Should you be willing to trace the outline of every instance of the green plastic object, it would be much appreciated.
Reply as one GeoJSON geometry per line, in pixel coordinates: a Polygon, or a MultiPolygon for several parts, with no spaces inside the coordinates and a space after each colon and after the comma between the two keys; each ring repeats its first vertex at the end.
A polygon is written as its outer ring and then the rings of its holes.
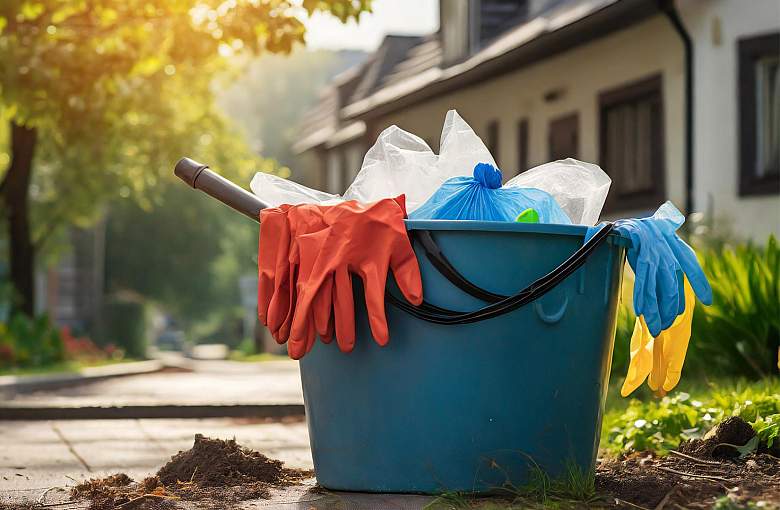
{"type": "Polygon", "coordinates": [[[515,222],[522,223],[539,223],[539,214],[534,208],[528,208],[524,210],[516,217],[515,222]]]}

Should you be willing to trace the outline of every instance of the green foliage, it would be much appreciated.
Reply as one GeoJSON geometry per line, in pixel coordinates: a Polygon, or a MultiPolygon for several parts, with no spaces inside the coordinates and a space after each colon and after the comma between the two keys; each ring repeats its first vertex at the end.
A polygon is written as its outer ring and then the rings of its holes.
{"type": "Polygon", "coordinates": [[[147,321],[145,305],[136,301],[117,298],[109,299],[104,305],[101,316],[102,322],[100,336],[101,344],[106,345],[111,344],[122,349],[127,356],[139,359],[145,358],[148,341],[147,334],[147,321]]]}
{"type": "MultiPolygon", "coordinates": [[[[778,351],[780,347],[780,248],[776,239],[772,235],[764,247],[746,244],[732,248],[722,243],[698,251],[702,265],[713,289],[713,305],[705,306],[697,302],[693,320],[692,333],[683,373],[683,380],[687,377],[735,376],[755,379],[777,373],[778,351]]],[[[624,302],[619,306],[612,369],[613,379],[624,378],[628,368],[630,339],[633,331],[635,318],[631,305],[624,302]]],[[[623,291],[630,294],[630,283],[623,291]]]]}
{"type": "Polygon", "coordinates": [[[766,416],[759,416],[752,424],[756,432],[758,438],[761,443],[766,444],[767,448],[772,448],[776,441],[780,441],[777,437],[780,437],[780,414],[773,414],[766,416]]]}
{"type": "Polygon", "coordinates": [[[162,190],[162,204],[154,209],[146,210],[131,201],[118,202],[109,215],[106,238],[106,278],[109,291],[131,290],[158,303],[168,312],[183,321],[205,317],[213,307],[235,306],[239,302],[237,275],[254,271],[254,259],[257,247],[257,225],[216,202],[193,194],[192,190],[173,182],[162,190]],[[233,261],[234,267],[226,268],[223,275],[218,274],[216,263],[226,251],[223,242],[238,243],[241,239],[237,238],[239,228],[247,230],[249,239],[237,249],[233,261]]]}
{"type": "Polygon", "coordinates": [[[699,389],[695,398],[684,392],[677,392],[658,400],[631,399],[626,409],[608,412],[603,420],[602,447],[614,452],[626,450],[650,450],[665,452],[676,447],[681,440],[700,437],[716,424],[728,416],[739,416],[758,427],[771,424],[761,422],[780,412],[780,380],[775,379],[753,384],[739,383],[731,387],[713,385],[705,389],[699,389]]]}
{"type": "Polygon", "coordinates": [[[780,248],[776,239],[772,235],[764,248],[748,244],[700,252],[703,267],[713,289],[713,305],[709,307],[698,304],[694,314],[693,333],[689,356],[690,365],[697,371],[759,378],[778,372],[778,352],[780,345],[780,248]]]}
{"type": "MultiPolygon", "coordinates": [[[[370,0],[306,0],[301,7],[289,0],[156,0],[11,0],[0,2],[0,122],[24,126],[36,133],[30,190],[33,245],[37,251],[64,225],[86,226],[100,216],[109,199],[131,198],[147,209],[158,199],[158,184],[168,176],[176,159],[186,154],[235,171],[230,177],[245,176],[250,168],[262,169],[262,161],[250,151],[213,105],[212,77],[228,68],[228,57],[244,52],[289,53],[294,45],[304,43],[305,28],[299,17],[302,13],[329,12],[343,21],[359,18],[360,13],[370,9],[370,0]]],[[[17,176],[31,171],[29,164],[10,166],[13,155],[5,150],[0,151],[0,189],[12,167],[17,176]]],[[[9,250],[20,250],[21,242],[17,239],[9,250]]],[[[33,296],[21,296],[28,303],[33,296]]]]}
{"type": "MultiPolygon", "coordinates": [[[[289,55],[264,54],[248,62],[239,76],[219,81],[226,82],[217,94],[217,102],[227,115],[243,128],[252,149],[265,156],[275,159],[295,172],[300,166],[292,148],[299,135],[300,120],[306,110],[314,105],[323,86],[334,76],[365,57],[365,53],[353,51],[334,52],[322,50],[312,51],[298,48],[289,55]]],[[[306,176],[294,174],[296,180],[306,176]]]]}
{"type": "Polygon", "coordinates": [[[764,508],[771,508],[771,507],[752,501],[743,502],[737,501],[728,496],[722,496],[715,501],[712,507],[712,510],[758,510],[764,508]]]}
{"type": "Polygon", "coordinates": [[[64,361],[65,352],[61,335],[58,329],[52,325],[48,317],[44,315],[34,318],[19,313],[12,316],[8,323],[0,323],[0,368],[17,367],[27,368],[44,366],[64,361]]]}

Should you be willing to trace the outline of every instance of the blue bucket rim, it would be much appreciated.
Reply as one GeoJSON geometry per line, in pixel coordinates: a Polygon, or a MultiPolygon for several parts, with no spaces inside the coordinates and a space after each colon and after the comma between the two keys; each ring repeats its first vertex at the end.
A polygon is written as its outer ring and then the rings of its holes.
{"type": "MultiPolygon", "coordinates": [[[[560,235],[574,236],[584,239],[589,227],[584,225],[575,225],[509,222],[503,221],[448,220],[423,220],[405,219],[407,230],[456,231],[473,231],[496,232],[525,233],[560,235]]],[[[624,236],[614,230],[609,236],[612,241],[621,246],[628,247],[631,243],[630,238],[624,236]]]]}

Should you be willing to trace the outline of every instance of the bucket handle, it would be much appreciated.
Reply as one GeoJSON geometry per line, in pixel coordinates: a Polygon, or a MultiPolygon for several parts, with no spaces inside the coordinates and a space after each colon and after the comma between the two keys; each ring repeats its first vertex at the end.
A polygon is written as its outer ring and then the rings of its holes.
{"type": "Polygon", "coordinates": [[[426,250],[426,255],[443,259],[433,265],[441,272],[440,267],[449,266],[453,272],[448,275],[449,269],[441,273],[457,286],[472,295],[473,287],[481,292],[491,296],[499,296],[501,300],[493,301],[495,297],[490,297],[491,304],[471,312],[459,312],[443,308],[424,302],[419,306],[414,306],[386,290],[386,299],[390,304],[411,315],[427,322],[444,325],[456,325],[473,323],[497,317],[515,310],[541,297],[551,290],[584,264],[589,256],[606,240],[614,228],[612,222],[607,222],[597,231],[595,235],[553,270],[533,282],[524,289],[511,296],[500,296],[481,289],[469,282],[452,267],[438,248],[430,253],[426,250]]]}

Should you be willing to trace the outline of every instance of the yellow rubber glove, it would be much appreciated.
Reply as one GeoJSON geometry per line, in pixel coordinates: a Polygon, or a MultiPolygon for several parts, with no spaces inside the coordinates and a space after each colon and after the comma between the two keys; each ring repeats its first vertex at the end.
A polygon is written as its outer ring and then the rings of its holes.
{"type": "Polygon", "coordinates": [[[663,348],[664,372],[662,379],[659,374],[658,380],[661,384],[661,389],[665,392],[671,391],[679,382],[688,347],[692,329],[692,323],[695,304],[695,294],[686,277],[684,281],[685,308],[683,313],[676,318],[672,326],[660,334],[659,338],[664,337],[663,348]]]}
{"type": "Polygon", "coordinates": [[[692,320],[695,304],[695,294],[686,277],[684,281],[685,309],[675,320],[672,326],[661,332],[657,338],[653,339],[642,316],[637,317],[630,347],[630,362],[626,379],[621,389],[621,394],[624,398],[634,391],[647,379],[649,387],[655,392],[656,396],[663,396],[678,384],[690,340],[692,320]]]}
{"type": "Polygon", "coordinates": [[[621,389],[621,394],[624,398],[637,389],[645,380],[651,371],[653,363],[653,339],[649,332],[643,316],[636,317],[635,325],[630,344],[630,362],[626,378],[621,389]]]}

